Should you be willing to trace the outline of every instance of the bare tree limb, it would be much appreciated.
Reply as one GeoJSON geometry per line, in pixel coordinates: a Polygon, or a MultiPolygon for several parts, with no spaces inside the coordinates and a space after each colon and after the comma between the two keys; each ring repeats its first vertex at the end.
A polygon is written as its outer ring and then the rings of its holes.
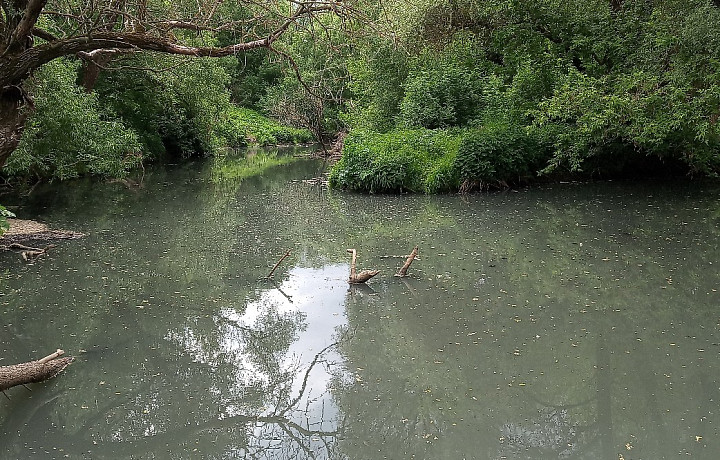
{"type": "Polygon", "coordinates": [[[411,253],[407,258],[405,263],[399,270],[397,274],[394,275],[397,277],[403,277],[407,276],[407,271],[414,260],[417,256],[418,252],[418,246],[415,246],[411,253]]]}
{"type": "Polygon", "coordinates": [[[266,279],[270,279],[275,271],[282,262],[289,256],[291,252],[289,248],[285,254],[281,257],[272,269],[265,278],[266,279]]]}

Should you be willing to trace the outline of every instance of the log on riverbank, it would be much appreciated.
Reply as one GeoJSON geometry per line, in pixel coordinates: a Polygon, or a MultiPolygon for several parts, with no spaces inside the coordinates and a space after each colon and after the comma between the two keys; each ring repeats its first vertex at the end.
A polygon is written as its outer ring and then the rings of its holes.
{"type": "Polygon", "coordinates": [[[56,352],[38,360],[6,366],[0,366],[0,391],[4,391],[15,386],[41,382],[56,376],[66,368],[74,359],[73,357],[61,357],[65,352],[59,349],[56,352]]]}

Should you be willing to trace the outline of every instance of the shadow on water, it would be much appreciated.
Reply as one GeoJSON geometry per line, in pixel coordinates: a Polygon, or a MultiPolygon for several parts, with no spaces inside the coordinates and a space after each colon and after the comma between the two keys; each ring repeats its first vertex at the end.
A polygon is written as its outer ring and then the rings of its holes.
{"type": "Polygon", "coordinates": [[[252,160],[229,158],[148,170],[141,188],[130,190],[121,184],[90,182],[49,186],[13,204],[22,218],[36,217],[56,227],[84,231],[89,237],[59,244],[57,250],[31,265],[10,254],[0,254],[0,364],[24,361],[60,347],[79,358],[63,375],[31,389],[13,388],[0,407],[0,442],[8,458],[398,458],[477,459],[632,458],[714,458],[718,449],[718,357],[720,345],[718,246],[720,189],[712,184],[568,184],[504,194],[469,196],[361,196],[325,190],[315,185],[324,165],[318,160],[258,152],[252,160]],[[358,249],[358,268],[382,270],[368,285],[349,286],[347,247],[358,249]],[[421,251],[407,278],[392,277],[416,243],[421,251]],[[289,247],[292,253],[269,281],[260,280],[289,247]]]}

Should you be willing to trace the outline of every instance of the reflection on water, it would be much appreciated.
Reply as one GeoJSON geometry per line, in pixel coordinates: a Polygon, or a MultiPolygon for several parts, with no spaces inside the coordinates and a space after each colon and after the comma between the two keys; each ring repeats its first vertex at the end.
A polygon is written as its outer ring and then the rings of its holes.
{"type": "Polygon", "coordinates": [[[234,158],[149,170],[140,189],[92,182],[43,188],[18,203],[20,217],[37,217],[55,226],[90,233],[86,239],[60,243],[47,257],[29,265],[13,254],[0,254],[0,365],[23,361],[61,347],[79,358],[62,376],[46,383],[11,389],[0,409],[0,442],[8,458],[359,458],[598,459],[715,458],[718,450],[720,259],[720,188],[711,184],[569,184],[505,194],[469,196],[361,196],[327,191],[301,182],[322,174],[323,163],[301,158],[271,157],[247,162],[234,158]],[[358,268],[382,270],[367,286],[348,286],[348,247],[358,248],[358,268]],[[416,243],[421,250],[406,279],[392,277],[416,243]],[[270,281],[261,279],[288,248],[293,251],[270,281]]]}

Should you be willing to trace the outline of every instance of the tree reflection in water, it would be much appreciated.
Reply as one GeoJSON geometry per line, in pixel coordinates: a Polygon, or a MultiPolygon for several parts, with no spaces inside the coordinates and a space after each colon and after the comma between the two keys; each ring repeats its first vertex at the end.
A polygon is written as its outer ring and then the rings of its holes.
{"type": "MultiPolygon", "coordinates": [[[[9,455],[19,457],[35,449],[51,445],[53,450],[77,458],[261,458],[265,459],[338,458],[334,451],[340,428],[339,413],[331,397],[331,376],[340,372],[338,345],[346,340],[347,330],[343,310],[347,265],[328,266],[319,269],[293,268],[279,290],[263,284],[248,299],[207,310],[200,308],[190,312],[164,311],[162,315],[135,314],[136,321],[127,319],[123,338],[79,355],[78,363],[63,381],[53,382],[34,398],[12,398],[8,414],[50,414],[63,429],[47,433],[43,441],[30,432],[29,424],[12,417],[0,421],[0,428],[17,430],[3,447],[9,455]],[[307,282],[308,278],[328,280],[320,289],[307,282]],[[160,342],[147,339],[165,328],[160,342]],[[99,391],[108,396],[104,401],[94,396],[99,391]],[[26,439],[39,439],[29,447],[26,439]],[[95,380],[102,373],[102,381],[95,380]]],[[[144,312],[133,307],[130,313],[144,312]]]]}
{"type": "MultiPolygon", "coordinates": [[[[225,402],[221,417],[193,427],[191,435],[202,431],[207,436],[234,432],[235,442],[229,441],[224,454],[229,457],[240,456],[244,458],[330,458],[338,432],[336,417],[337,412],[330,401],[327,384],[319,374],[325,372],[328,376],[333,363],[331,356],[339,341],[329,344],[315,354],[310,362],[302,363],[302,356],[296,356],[291,352],[293,344],[307,328],[306,313],[291,306],[291,297],[277,285],[275,291],[268,291],[256,302],[250,302],[242,313],[233,308],[223,308],[213,318],[217,333],[216,341],[194,335],[190,328],[170,333],[167,338],[177,343],[192,355],[194,361],[213,368],[214,374],[224,376],[210,390],[225,402]]],[[[337,341],[344,335],[344,328],[338,328],[335,333],[337,341]]],[[[186,437],[178,431],[167,434],[176,439],[186,437]]]]}

